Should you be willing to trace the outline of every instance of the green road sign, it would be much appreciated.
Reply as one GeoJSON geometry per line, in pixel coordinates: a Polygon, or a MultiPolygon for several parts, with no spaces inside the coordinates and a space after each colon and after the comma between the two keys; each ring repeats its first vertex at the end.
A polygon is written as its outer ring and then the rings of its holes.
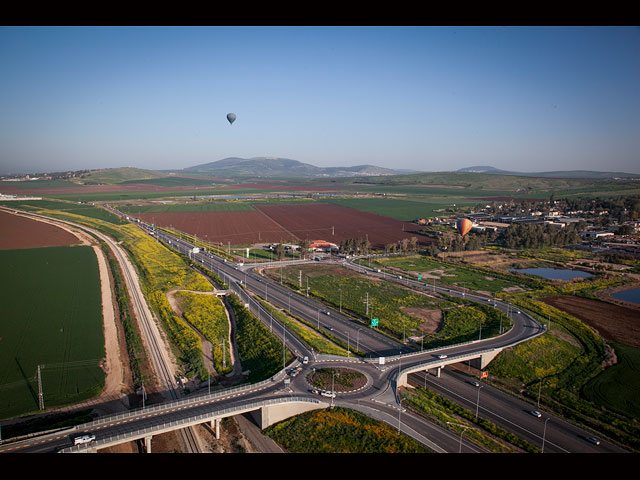
{"type": "Polygon", "coordinates": [[[378,326],[378,320],[376,317],[375,319],[371,319],[371,324],[372,328],[374,326],[378,326]]]}

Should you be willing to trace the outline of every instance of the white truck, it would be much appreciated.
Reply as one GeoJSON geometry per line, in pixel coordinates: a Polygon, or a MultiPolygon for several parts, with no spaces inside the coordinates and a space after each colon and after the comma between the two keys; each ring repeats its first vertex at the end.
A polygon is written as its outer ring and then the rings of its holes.
{"type": "Polygon", "coordinates": [[[87,434],[74,438],[74,445],[77,445],[89,443],[95,440],[95,435],[91,434],[87,434]]]}

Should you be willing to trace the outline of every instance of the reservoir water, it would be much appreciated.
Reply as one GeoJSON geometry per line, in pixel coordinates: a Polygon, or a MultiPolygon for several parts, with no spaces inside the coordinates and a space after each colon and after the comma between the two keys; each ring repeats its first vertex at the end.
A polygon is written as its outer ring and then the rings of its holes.
{"type": "Polygon", "coordinates": [[[629,302],[640,304],[640,288],[634,288],[636,289],[631,289],[611,294],[611,296],[617,299],[629,302]]]}
{"type": "Polygon", "coordinates": [[[509,271],[534,275],[553,280],[570,280],[587,278],[591,278],[593,275],[587,272],[577,270],[546,268],[529,268],[525,269],[512,269],[509,271]]]}

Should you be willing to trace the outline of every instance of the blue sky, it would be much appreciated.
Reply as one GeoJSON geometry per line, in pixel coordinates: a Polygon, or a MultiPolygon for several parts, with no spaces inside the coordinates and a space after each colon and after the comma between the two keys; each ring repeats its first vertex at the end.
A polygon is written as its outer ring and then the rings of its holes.
{"type": "Polygon", "coordinates": [[[130,166],[153,169],[178,169],[225,158],[267,156],[289,158],[319,166],[347,166],[365,164],[426,171],[448,171],[479,164],[525,172],[580,169],[640,173],[640,28],[632,27],[397,27],[0,27],[0,173],[71,170],[130,166]],[[236,123],[228,125],[226,113],[237,113],[236,123]]]}

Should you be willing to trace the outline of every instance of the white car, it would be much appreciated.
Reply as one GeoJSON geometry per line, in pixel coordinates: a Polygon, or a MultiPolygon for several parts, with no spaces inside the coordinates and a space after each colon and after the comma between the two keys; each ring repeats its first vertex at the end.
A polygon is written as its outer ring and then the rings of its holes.
{"type": "Polygon", "coordinates": [[[95,440],[95,435],[91,434],[92,435],[84,435],[77,437],[74,438],[74,445],[78,445],[88,443],[95,440]]]}
{"type": "Polygon", "coordinates": [[[438,355],[439,360],[440,359],[444,359],[447,358],[447,355],[445,354],[442,354],[438,355]]]}
{"type": "Polygon", "coordinates": [[[538,411],[531,411],[530,414],[538,418],[541,418],[542,416],[542,414],[538,411]]]}

